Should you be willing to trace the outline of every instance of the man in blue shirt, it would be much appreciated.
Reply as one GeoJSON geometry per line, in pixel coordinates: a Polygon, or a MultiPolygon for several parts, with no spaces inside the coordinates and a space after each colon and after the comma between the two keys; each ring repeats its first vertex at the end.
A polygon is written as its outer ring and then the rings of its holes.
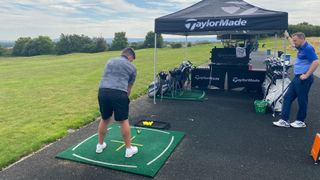
{"type": "Polygon", "coordinates": [[[281,118],[279,121],[273,123],[275,126],[282,127],[305,128],[306,126],[305,121],[307,114],[308,97],[309,91],[313,82],[313,74],[316,70],[319,65],[318,58],[314,48],[306,41],[304,33],[299,32],[292,35],[292,39],[286,31],[284,36],[290,41],[292,47],[297,48],[298,52],[296,61],[294,67],[294,73],[295,75],[285,95],[282,109],[281,118]],[[292,103],[297,97],[299,108],[295,122],[289,124],[289,117],[292,103]]]}

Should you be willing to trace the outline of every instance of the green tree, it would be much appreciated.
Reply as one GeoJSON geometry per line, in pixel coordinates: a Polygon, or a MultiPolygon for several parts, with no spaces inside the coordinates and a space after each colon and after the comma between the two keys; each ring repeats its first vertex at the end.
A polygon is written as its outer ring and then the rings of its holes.
{"type": "MultiPolygon", "coordinates": [[[[151,31],[149,32],[148,32],[145,38],[144,45],[145,48],[154,48],[155,33],[151,31]]],[[[163,46],[163,38],[161,34],[157,34],[157,46],[158,48],[162,48],[163,46]]]]}
{"type": "Polygon", "coordinates": [[[64,54],[80,52],[87,53],[95,52],[96,45],[94,41],[90,38],[88,36],[82,35],[75,35],[77,34],[71,35],[67,35],[61,34],[61,35],[58,42],[56,44],[56,53],[60,55],[64,54]]]}
{"type": "Polygon", "coordinates": [[[15,43],[15,45],[14,45],[12,54],[15,56],[23,56],[27,55],[27,52],[25,51],[27,46],[32,40],[30,37],[20,37],[15,43]]]}
{"type": "Polygon", "coordinates": [[[114,39],[113,39],[111,47],[112,50],[121,50],[127,47],[128,47],[128,39],[126,37],[126,33],[124,32],[118,32],[116,33],[115,34],[114,39]]]}
{"type": "Polygon", "coordinates": [[[93,41],[95,45],[94,52],[102,52],[107,50],[108,46],[106,41],[103,37],[99,37],[97,38],[93,38],[93,41]]]}
{"type": "Polygon", "coordinates": [[[17,40],[13,48],[12,54],[16,56],[29,56],[42,55],[49,54],[53,53],[54,48],[54,44],[52,40],[49,37],[45,36],[39,36],[39,37],[32,39],[29,37],[22,37],[17,40]]]}
{"type": "Polygon", "coordinates": [[[25,55],[28,56],[43,55],[52,54],[54,50],[54,44],[52,40],[49,37],[45,36],[40,36],[38,37],[33,39],[26,45],[25,50],[25,55]]]}
{"type": "Polygon", "coordinates": [[[76,43],[75,44],[75,48],[76,46],[75,52],[90,53],[94,52],[95,50],[95,44],[91,38],[87,36],[83,35],[80,36],[74,35],[78,38],[76,43]]]}
{"type": "Polygon", "coordinates": [[[61,34],[59,40],[56,44],[56,49],[55,49],[57,54],[61,55],[63,54],[67,54],[72,52],[71,45],[69,38],[69,36],[67,35],[61,34]]]}

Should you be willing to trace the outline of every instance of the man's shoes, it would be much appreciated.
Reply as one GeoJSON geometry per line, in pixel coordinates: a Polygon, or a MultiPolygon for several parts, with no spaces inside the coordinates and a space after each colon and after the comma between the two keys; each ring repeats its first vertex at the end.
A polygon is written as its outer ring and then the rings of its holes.
{"type": "Polygon", "coordinates": [[[294,122],[290,124],[293,128],[305,128],[306,126],[306,124],[304,122],[296,120],[295,122],[294,120],[294,122]]]}
{"type": "Polygon", "coordinates": [[[137,153],[138,153],[138,148],[135,146],[131,146],[131,148],[126,148],[125,156],[126,158],[130,158],[131,157],[137,153]]]}
{"type": "Polygon", "coordinates": [[[105,142],[102,143],[104,144],[100,144],[98,143],[96,147],[96,153],[102,153],[103,151],[107,146],[105,142]]]}
{"type": "Polygon", "coordinates": [[[273,126],[274,125],[278,127],[289,128],[290,126],[290,124],[288,122],[281,119],[279,121],[275,122],[273,122],[273,126]]]}

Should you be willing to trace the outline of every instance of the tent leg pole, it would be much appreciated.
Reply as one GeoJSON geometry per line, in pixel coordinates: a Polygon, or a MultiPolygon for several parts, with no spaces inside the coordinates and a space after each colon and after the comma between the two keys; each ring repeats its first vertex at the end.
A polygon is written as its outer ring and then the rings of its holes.
{"type": "Polygon", "coordinates": [[[184,60],[187,60],[187,56],[188,44],[188,37],[186,34],[185,43],[185,56],[184,60]]]}
{"type": "Polygon", "coordinates": [[[274,57],[277,57],[277,36],[278,36],[276,32],[274,42],[274,57]]]}
{"type": "Polygon", "coordinates": [[[285,89],[284,86],[285,82],[284,84],[285,79],[286,65],[286,57],[287,49],[286,51],[287,45],[287,40],[284,36],[284,56],[283,54],[284,59],[283,70],[283,74],[282,79],[283,77],[282,84],[282,108],[283,110],[284,95],[285,91],[284,93],[285,89]]]}
{"type": "MultiPolygon", "coordinates": [[[[155,33],[154,46],[154,83],[157,83],[156,82],[156,67],[157,53],[157,33],[155,33]]],[[[156,91],[154,91],[154,97],[153,101],[155,105],[156,103],[156,91]]],[[[153,84],[155,85],[157,84],[155,84],[153,84]]]]}

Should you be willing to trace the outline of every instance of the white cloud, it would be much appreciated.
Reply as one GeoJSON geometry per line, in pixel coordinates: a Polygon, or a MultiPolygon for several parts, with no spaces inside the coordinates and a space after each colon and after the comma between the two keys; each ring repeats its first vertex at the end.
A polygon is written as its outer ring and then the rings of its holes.
{"type": "Polygon", "coordinates": [[[21,36],[30,36],[34,37],[40,35],[47,35],[53,38],[57,38],[62,33],[69,33],[85,34],[91,36],[97,36],[102,35],[106,37],[113,37],[114,32],[122,31],[126,31],[129,37],[141,37],[149,31],[153,29],[153,19],[167,13],[167,11],[156,8],[150,9],[139,7],[124,0],[110,1],[96,0],[88,2],[83,0],[84,1],[67,0],[69,1],[49,1],[41,0],[33,1],[29,0],[23,1],[13,0],[15,1],[6,1],[0,5],[0,10],[1,14],[0,19],[0,23],[5,26],[0,26],[0,39],[15,39],[21,36]]]}
{"type": "MultiPolygon", "coordinates": [[[[144,37],[147,32],[154,29],[154,19],[161,16],[174,12],[198,2],[198,0],[145,0],[143,1],[137,0],[137,2],[146,2],[142,5],[130,3],[126,0],[89,0],[91,1],[80,0],[2,0],[0,4],[0,39],[7,40],[14,40],[21,36],[29,36],[34,37],[40,35],[47,35],[53,38],[57,38],[62,33],[70,33],[83,34],[93,36],[113,37],[114,32],[126,31],[128,37],[144,37]]],[[[263,0],[247,0],[247,2],[268,9],[283,11],[289,12],[289,23],[298,23],[303,21],[307,21],[314,24],[320,24],[320,15],[319,11],[320,7],[318,0],[306,0],[302,1],[298,0],[263,0]]]]}
{"type": "Polygon", "coordinates": [[[319,0],[281,0],[283,1],[275,0],[263,0],[265,1],[257,0],[245,0],[249,3],[262,7],[266,9],[270,9],[275,10],[289,12],[289,23],[292,24],[296,24],[301,22],[306,21],[310,23],[320,25],[320,18],[319,20],[320,13],[319,8],[320,10],[320,4],[319,0]]]}

